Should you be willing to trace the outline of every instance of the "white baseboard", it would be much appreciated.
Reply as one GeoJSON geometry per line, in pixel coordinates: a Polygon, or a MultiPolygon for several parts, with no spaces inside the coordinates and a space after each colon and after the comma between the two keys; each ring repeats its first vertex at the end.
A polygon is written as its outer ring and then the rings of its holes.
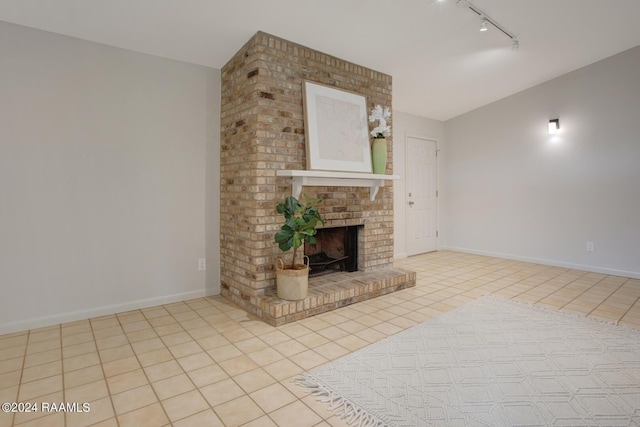
{"type": "Polygon", "coordinates": [[[173,303],[207,296],[204,290],[194,291],[147,299],[127,302],[124,303],[81,310],[15,322],[0,324],[0,335],[44,327],[102,316],[161,305],[173,303]]]}
{"type": "Polygon", "coordinates": [[[394,259],[398,260],[400,259],[404,259],[408,257],[409,256],[405,253],[400,253],[398,254],[394,254],[394,259]]]}
{"type": "Polygon", "coordinates": [[[458,252],[474,254],[527,262],[552,266],[579,270],[597,273],[631,278],[640,279],[640,272],[627,271],[595,266],[570,263],[560,261],[521,256],[488,251],[482,251],[465,248],[448,246],[439,248],[439,250],[449,250],[458,252]]]}

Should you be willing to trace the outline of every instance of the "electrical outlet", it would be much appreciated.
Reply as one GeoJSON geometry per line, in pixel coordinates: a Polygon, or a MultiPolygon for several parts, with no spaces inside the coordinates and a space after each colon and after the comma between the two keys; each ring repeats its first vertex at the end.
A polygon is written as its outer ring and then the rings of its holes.
{"type": "Polygon", "coordinates": [[[205,258],[201,258],[199,259],[198,260],[198,271],[205,271],[206,269],[206,260],[205,258]]]}
{"type": "Polygon", "coordinates": [[[589,252],[594,252],[594,243],[592,242],[587,242],[586,245],[586,251],[589,252]]]}

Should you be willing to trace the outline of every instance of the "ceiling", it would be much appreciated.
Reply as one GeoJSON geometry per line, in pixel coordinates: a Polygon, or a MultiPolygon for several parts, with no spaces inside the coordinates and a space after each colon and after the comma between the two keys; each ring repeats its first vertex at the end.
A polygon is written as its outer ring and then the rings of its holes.
{"type": "Polygon", "coordinates": [[[450,0],[72,0],[0,0],[0,20],[145,53],[216,68],[220,68],[259,30],[393,76],[393,109],[438,120],[446,120],[640,44],[640,0],[471,0],[474,5],[518,38],[521,48],[513,52],[509,37],[492,27],[485,33],[480,33],[478,15],[450,0]]]}

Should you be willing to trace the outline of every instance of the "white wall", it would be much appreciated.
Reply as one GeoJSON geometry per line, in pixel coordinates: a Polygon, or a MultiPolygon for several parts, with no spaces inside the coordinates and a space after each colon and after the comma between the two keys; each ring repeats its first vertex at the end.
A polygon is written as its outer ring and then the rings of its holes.
{"type": "Polygon", "coordinates": [[[216,254],[217,192],[215,172],[206,170],[215,160],[219,146],[220,71],[177,62],[0,22],[0,227],[0,333],[56,323],[216,293],[218,262],[216,254]],[[197,259],[207,257],[209,278],[197,269],[197,259]]]}
{"type": "Polygon", "coordinates": [[[640,278],[640,77],[640,46],[451,120],[445,122],[446,155],[443,162],[444,180],[442,188],[446,195],[442,225],[445,248],[493,255],[640,278]],[[546,126],[548,119],[560,118],[561,134],[555,137],[547,136],[546,126]],[[595,252],[586,252],[587,241],[594,243],[595,252]]]}
{"type": "Polygon", "coordinates": [[[439,121],[401,112],[394,111],[392,117],[393,145],[393,173],[401,178],[393,182],[394,190],[394,257],[398,259],[407,257],[406,236],[409,231],[405,220],[406,212],[406,159],[405,155],[406,149],[406,137],[411,136],[436,141],[440,150],[443,144],[444,123],[439,121]]]}

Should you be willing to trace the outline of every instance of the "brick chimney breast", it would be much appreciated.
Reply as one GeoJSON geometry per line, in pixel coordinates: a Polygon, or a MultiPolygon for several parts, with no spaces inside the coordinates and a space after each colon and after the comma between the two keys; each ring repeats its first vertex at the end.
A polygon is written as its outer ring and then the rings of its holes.
{"type": "MultiPolygon", "coordinates": [[[[274,242],[273,237],[283,221],[274,207],[291,193],[290,178],[276,176],[276,170],[306,170],[306,162],[303,101],[303,83],[307,80],[365,95],[368,111],[378,104],[391,107],[392,103],[392,77],[262,32],[257,32],[222,69],[220,192],[221,218],[221,291],[223,295],[272,324],[283,322],[272,320],[277,310],[262,307],[263,300],[270,298],[275,290],[275,264],[278,257],[285,257],[274,242]]],[[[393,268],[393,185],[390,181],[377,195],[375,201],[370,201],[368,189],[353,187],[303,187],[303,194],[324,199],[319,209],[327,227],[361,225],[358,272],[370,273],[393,268]]],[[[279,307],[279,317],[286,311],[290,321],[295,319],[298,312],[290,303],[285,308],[279,307]]],[[[389,147],[387,173],[392,175],[393,139],[391,135],[387,139],[389,147]]],[[[310,301],[298,303],[304,311],[313,312],[310,301]]]]}

